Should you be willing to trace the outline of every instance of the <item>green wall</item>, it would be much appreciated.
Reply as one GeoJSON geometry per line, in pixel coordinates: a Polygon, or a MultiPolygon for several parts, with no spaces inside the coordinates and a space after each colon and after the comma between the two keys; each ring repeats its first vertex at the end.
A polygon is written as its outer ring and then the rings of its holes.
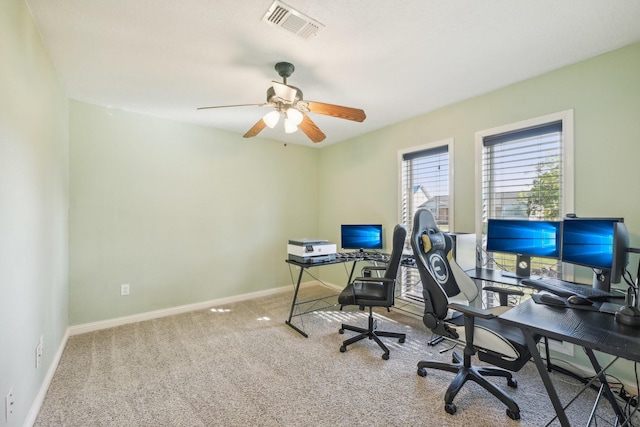
{"type": "Polygon", "coordinates": [[[0,4],[0,399],[0,425],[21,426],[27,417],[47,374],[53,363],[68,326],[68,102],[27,8],[22,0],[3,0],[0,4]],[[14,414],[9,423],[5,422],[5,396],[12,387],[14,398],[14,414]],[[36,369],[35,350],[41,336],[45,339],[41,365],[36,369]]]}
{"type": "Polygon", "coordinates": [[[279,287],[292,282],[285,260],[287,239],[316,234],[318,221],[318,149],[255,138],[248,139],[218,130],[175,122],[72,101],[70,105],[70,160],[71,182],[70,239],[70,324],[75,325],[152,311],[279,287]],[[130,296],[120,296],[120,284],[130,284],[130,296]]]}
{"type": "MultiPolygon", "coordinates": [[[[632,235],[632,244],[640,247],[640,194],[636,188],[640,182],[640,42],[628,47],[509,86],[493,92],[457,103],[349,141],[324,148],[320,153],[320,199],[319,232],[322,237],[338,241],[340,222],[382,222],[386,227],[386,236],[389,242],[393,225],[399,220],[398,197],[398,150],[450,138],[454,138],[454,232],[474,232],[476,211],[475,200],[475,132],[570,109],[574,109],[575,211],[580,216],[623,216],[632,235]]],[[[631,258],[634,275],[638,257],[631,258]]]]}
{"type": "MultiPolygon", "coordinates": [[[[339,242],[339,224],[343,222],[382,222],[386,228],[385,236],[389,243],[392,228],[399,219],[398,198],[398,150],[450,138],[454,138],[454,232],[474,232],[476,211],[475,200],[475,132],[570,109],[574,110],[575,212],[580,216],[623,216],[631,235],[631,246],[640,247],[640,42],[630,46],[432,112],[347,142],[324,148],[320,154],[320,197],[319,236],[339,242]],[[353,182],[358,185],[341,185],[353,182]]],[[[635,384],[632,363],[620,360],[611,372],[631,384],[635,384]]],[[[322,279],[335,283],[345,283],[344,273],[338,269],[323,269],[322,279]]],[[[583,366],[591,366],[585,355],[576,350],[574,359],[565,356],[561,357],[583,366]]],[[[576,267],[578,280],[589,281],[592,272],[584,267],[576,267]]],[[[637,271],[638,255],[631,255],[629,269],[634,277],[637,271]]]]}

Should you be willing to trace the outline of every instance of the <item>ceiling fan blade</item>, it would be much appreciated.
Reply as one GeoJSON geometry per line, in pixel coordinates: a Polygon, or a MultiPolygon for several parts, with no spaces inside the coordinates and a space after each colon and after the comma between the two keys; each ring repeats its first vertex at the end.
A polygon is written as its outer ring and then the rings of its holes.
{"type": "Polygon", "coordinates": [[[243,135],[244,138],[248,138],[256,136],[256,135],[266,127],[264,120],[260,119],[256,124],[243,135]]]}
{"type": "Polygon", "coordinates": [[[240,104],[234,105],[214,106],[200,107],[196,109],[198,110],[209,109],[223,108],[234,107],[256,106],[260,106],[269,105],[265,103],[260,103],[262,104],[240,104]]]}
{"type": "Polygon", "coordinates": [[[303,121],[297,126],[315,143],[323,141],[326,137],[326,136],[309,117],[305,114],[303,114],[303,121]]]}
{"type": "Polygon", "coordinates": [[[293,103],[298,93],[298,89],[276,81],[272,81],[273,85],[272,85],[275,93],[277,97],[288,103],[293,103]]]}
{"type": "Polygon", "coordinates": [[[306,101],[308,110],[313,113],[321,114],[354,121],[361,122],[365,120],[366,116],[365,112],[361,109],[347,107],[311,101],[306,101]]]}

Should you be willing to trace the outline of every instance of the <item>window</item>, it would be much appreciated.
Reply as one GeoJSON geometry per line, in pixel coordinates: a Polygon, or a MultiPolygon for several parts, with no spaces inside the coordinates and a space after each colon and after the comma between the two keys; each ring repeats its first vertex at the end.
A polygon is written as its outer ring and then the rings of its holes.
{"type": "MultiPolygon", "coordinates": [[[[572,183],[572,112],[569,111],[486,131],[476,134],[477,154],[480,164],[478,182],[478,221],[476,225],[481,243],[484,243],[487,220],[491,218],[541,220],[561,220],[566,212],[571,212],[573,204],[572,183]]],[[[542,258],[533,258],[531,262],[531,274],[555,276],[559,275],[562,264],[557,260],[542,258]]],[[[515,270],[515,255],[492,253],[488,258],[488,267],[515,270]]]]}
{"type": "Polygon", "coordinates": [[[445,231],[450,230],[450,212],[452,212],[450,193],[451,172],[450,163],[450,146],[453,141],[446,141],[410,151],[401,153],[401,221],[410,230],[414,214],[418,208],[426,207],[431,210],[440,228],[445,231]]]}
{"type": "MultiPolygon", "coordinates": [[[[447,231],[452,229],[452,215],[453,211],[451,185],[453,181],[452,176],[452,152],[453,140],[447,140],[415,148],[399,153],[400,168],[400,222],[406,226],[410,236],[414,215],[417,209],[424,207],[428,208],[434,215],[440,229],[447,231]]],[[[398,293],[403,296],[415,300],[422,301],[422,290],[417,269],[403,269],[399,279],[398,293]]],[[[412,251],[408,240],[407,241],[406,251],[412,251]]]]}

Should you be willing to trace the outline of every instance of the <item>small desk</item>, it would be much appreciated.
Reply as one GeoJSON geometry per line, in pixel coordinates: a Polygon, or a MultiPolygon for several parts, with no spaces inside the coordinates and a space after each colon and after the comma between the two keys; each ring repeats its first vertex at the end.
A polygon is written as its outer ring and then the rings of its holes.
{"type": "Polygon", "coordinates": [[[289,316],[285,323],[292,328],[305,337],[309,335],[301,329],[291,323],[293,317],[303,315],[317,310],[320,308],[314,308],[300,313],[294,314],[295,308],[304,304],[308,304],[317,303],[331,297],[324,297],[311,300],[302,301],[298,301],[298,296],[302,278],[305,271],[310,268],[330,265],[343,264],[348,262],[352,263],[347,284],[352,280],[356,265],[359,261],[376,262],[376,261],[380,262],[381,258],[362,256],[357,257],[339,258],[330,261],[315,263],[303,263],[288,259],[284,262],[300,268],[294,292],[289,316]]]}
{"type": "Polygon", "coordinates": [[[539,373],[562,426],[569,426],[570,424],[537,348],[534,338],[536,334],[562,341],[566,341],[584,348],[601,383],[606,386],[601,389],[621,422],[625,417],[608,385],[605,374],[594,354],[594,350],[640,363],[640,329],[616,323],[613,315],[592,311],[552,307],[536,303],[531,299],[514,307],[500,316],[500,320],[522,330],[529,349],[532,355],[539,373]]]}

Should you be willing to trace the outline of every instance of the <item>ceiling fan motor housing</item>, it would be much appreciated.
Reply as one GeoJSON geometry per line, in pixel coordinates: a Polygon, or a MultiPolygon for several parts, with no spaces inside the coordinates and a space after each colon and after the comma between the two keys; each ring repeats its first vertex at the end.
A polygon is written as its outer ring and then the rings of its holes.
{"type": "Polygon", "coordinates": [[[285,85],[286,83],[286,78],[290,77],[290,75],[294,72],[295,68],[293,64],[286,62],[280,62],[275,64],[275,69],[282,78],[285,79],[285,85]]]}
{"type": "Polygon", "coordinates": [[[270,86],[267,91],[267,103],[278,105],[276,104],[286,104],[295,105],[299,101],[303,100],[303,94],[301,90],[297,87],[289,86],[289,88],[295,89],[296,93],[295,98],[291,101],[286,100],[281,98],[276,95],[275,90],[273,86],[270,86]]]}

